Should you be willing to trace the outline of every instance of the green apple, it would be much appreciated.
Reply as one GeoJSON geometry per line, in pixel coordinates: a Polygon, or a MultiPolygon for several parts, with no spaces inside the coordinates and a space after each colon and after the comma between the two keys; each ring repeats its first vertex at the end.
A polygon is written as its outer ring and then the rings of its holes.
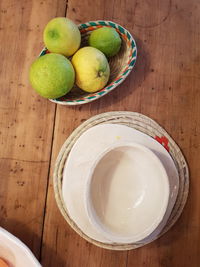
{"type": "Polygon", "coordinates": [[[67,18],[63,17],[59,17],[52,19],[46,26],[43,33],[43,38],[45,45],[48,49],[51,52],[61,54],[67,56],[67,57],[72,55],[77,51],[80,46],[81,38],[80,32],[77,26],[74,22],[67,18]]]}
{"type": "Polygon", "coordinates": [[[107,57],[111,57],[115,55],[119,52],[121,45],[121,39],[119,35],[115,29],[110,27],[103,27],[93,31],[89,37],[89,45],[98,49],[104,53],[107,57]]]}
{"type": "Polygon", "coordinates": [[[72,63],[74,67],[76,74],[76,84],[83,90],[87,92],[95,92],[103,88],[107,83],[109,78],[110,72],[110,70],[108,62],[105,56],[102,52],[95,48],[91,47],[83,47],[75,53],[72,59],[72,63]]]}
{"type": "Polygon", "coordinates": [[[32,64],[30,68],[29,76],[30,82],[32,86],[37,92],[37,93],[46,98],[57,98],[62,96],[69,92],[74,85],[75,75],[74,69],[70,61],[65,57],[63,55],[51,53],[52,54],[47,54],[36,59],[32,64]]]}

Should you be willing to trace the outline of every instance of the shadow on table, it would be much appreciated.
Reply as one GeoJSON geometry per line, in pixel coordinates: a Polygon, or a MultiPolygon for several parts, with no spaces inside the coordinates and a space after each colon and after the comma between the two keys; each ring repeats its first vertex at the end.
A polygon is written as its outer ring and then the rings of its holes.
{"type": "MultiPolygon", "coordinates": [[[[37,222],[37,218],[32,220],[31,219],[30,223],[24,224],[21,222],[14,220],[9,220],[2,222],[0,220],[0,226],[21,240],[32,252],[39,261],[42,262],[42,257],[41,252],[45,250],[45,252],[46,258],[48,254],[49,259],[55,257],[56,259],[57,266],[62,267],[66,266],[65,265],[63,261],[52,248],[42,245],[42,242],[39,236],[30,229],[31,225],[32,224],[37,222]]],[[[42,265],[44,267],[50,267],[50,265],[45,265],[43,262],[42,265]]]]}

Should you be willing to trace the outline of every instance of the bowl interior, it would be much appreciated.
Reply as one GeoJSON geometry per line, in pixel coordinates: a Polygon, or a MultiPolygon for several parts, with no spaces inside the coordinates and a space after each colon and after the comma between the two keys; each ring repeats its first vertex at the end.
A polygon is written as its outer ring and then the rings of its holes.
{"type": "Polygon", "coordinates": [[[89,189],[88,200],[88,214],[91,221],[105,237],[115,242],[124,242],[122,241],[133,242],[138,241],[144,238],[152,232],[158,225],[161,221],[165,213],[167,207],[169,195],[169,184],[166,172],[160,160],[148,149],[140,145],[123,145],[110,150],[98,161],[92,173],[89,189]]]}

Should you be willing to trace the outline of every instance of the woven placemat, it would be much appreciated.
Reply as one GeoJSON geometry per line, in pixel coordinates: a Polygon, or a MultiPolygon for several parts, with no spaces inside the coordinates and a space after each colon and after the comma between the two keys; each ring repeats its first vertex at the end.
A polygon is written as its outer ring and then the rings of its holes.
{"type": "Polygon", "coordinates": [[[180,149],[174,141],[164,129],[157,123],[148,117],[135,112],[118,111],[116,112],[109,112],[100,114],[91,118],[83,123],[77,128],[72,133],[66,140],[61,149],[56,161],[54,173],[54,191],[57,204],[62,214],[71,227],[82,237],[88,241],[100,247],[115,250],[126,250],[138,248],[158,238],[170,229],[178,219],[181,214],[187,199],[189,188],[189,173],[187,164],[183,155],[180,149]],[[159,142],[167,149],[173,160],[177,169],[179,176],[179,192],[174,206],[170,216],[165,226],[159,236],[152,240],[145,241],[141,243],[122,244],[116,243],[110,244],[99,242],[91,238],[81,231],[81,229],[77,226],[69,215],[64,203],[62,195],[62,188],[63,170],[64,166],[72,147],[76,141],[85,131],[93,126],[108,123],[125,125],[140,131],[150,136],[159,142]]]}

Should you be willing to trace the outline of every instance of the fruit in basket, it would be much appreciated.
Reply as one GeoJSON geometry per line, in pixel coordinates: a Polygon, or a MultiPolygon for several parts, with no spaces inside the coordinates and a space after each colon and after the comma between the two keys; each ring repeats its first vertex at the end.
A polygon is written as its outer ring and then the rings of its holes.
{"type": "Polygon", "coordinates": [[[62,96],[69,92],[74,85],[75,75],[74,69],[71,63],[67,58],[62,55],[51,53],[52,54],[47,54],[36,59],[31,65],[29,74],[30,82],[33,88],[42,96],[46,98],[57,98],[62,96]]]}
{"type": "Polygon", "coordinates": [[[51,20],[46,26],[44,30],[43,37],[45,45],[48,49],[51,52],[65,55],[67,57],[72,55],[77,51],[80,46],[81,38],[80,32],[77,26],[74,22],[67,18],[63,17],[59,17],[51,20]]]}
{"type": "Polygon", "coordinates": [[[89,37],[89,45],[98,49],[104,53],[107,57],[111,57],[115,55],[119,52],[121,45],[121,39],[119,35],[115,29],[110,27],[103,27],[92,31],[92,32],[89,37]]]}
{"type": "Polygon", "coordinates": [[[91,47],[83,47],[75,53],[72,59],[72,63],[74,67],[76,75],[76,84],[83,90],[90,93],[95,92],[103,88],[107,83],[109,78],[110,72],[110,70],[108,62],[105,56],[102,52],[95,48],[91,47]]]}

